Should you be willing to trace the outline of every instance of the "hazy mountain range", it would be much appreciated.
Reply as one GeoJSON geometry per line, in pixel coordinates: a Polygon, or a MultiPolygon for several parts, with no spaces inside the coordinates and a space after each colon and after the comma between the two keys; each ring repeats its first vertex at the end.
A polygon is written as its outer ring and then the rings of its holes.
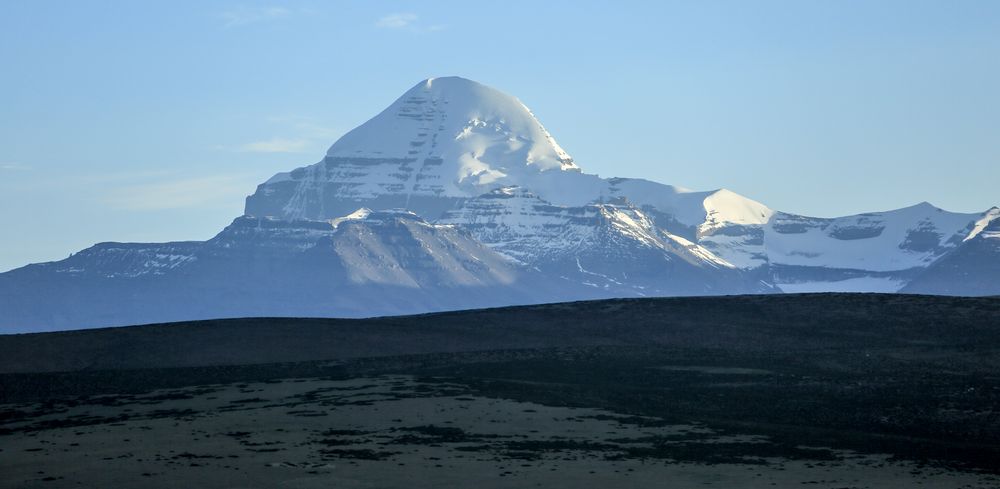
{"type": "Polygon", "coordinates": [[[971,214],[951,213],[925,203],[901,209],[834,218],[813,218],[780,211],[727,190],[695,191],[641,179],[603,178],[583,172],[520,100],[467,79],[448,77],[423,80],[372,119],[341,137],[320,162],[273,176],[247,198],[244,215],[206,242],[101,243],[60,261],[30,265],[0,274],[0,332],[21,332],[239,316],[369,316],[609,297],[841,291],[985,295],[1000,294],[1000,208],[971,214]]]}

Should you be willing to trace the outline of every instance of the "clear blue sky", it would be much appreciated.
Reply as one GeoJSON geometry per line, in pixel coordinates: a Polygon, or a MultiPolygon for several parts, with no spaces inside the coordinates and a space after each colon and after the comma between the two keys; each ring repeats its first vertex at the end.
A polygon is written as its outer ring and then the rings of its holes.
{"type": "Polygon", "coordinates": [[[259,2],[154,1],[84,2],[34,0],[5,2],[0,17],[0,270],[65,256],[98,241],[155,241],[209,238],[242,212],[243,198],[272,173],[315,162],[339,135],[374,115],[421,78],[460,74],[520,97],[585,170],[605,176],[639,176],[696,189],[728,188],[781,210],[824,217],[896,208],[926,200],[949,210],[972,212],[1000,204],[1000,1],[824,1],[554,2],[442,2],[343,1],[259,2]]]}

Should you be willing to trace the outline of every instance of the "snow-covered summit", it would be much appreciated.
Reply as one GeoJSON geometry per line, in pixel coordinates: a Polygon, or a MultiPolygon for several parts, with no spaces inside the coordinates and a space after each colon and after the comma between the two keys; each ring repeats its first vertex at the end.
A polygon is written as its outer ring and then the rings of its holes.
{"type": "Polygon", "coordinates": [[[542,173],[579,173],[579,168],[522,102],[493,88],[460,77],[429,78],[415,85],[379,114],[346,134],[332,145],[323,160],[316,164],[277,174],[260,186],[255,194],[247,199],[246,214],[277,216],[288,219],[327,219],[342,215],[363,205],[372,208],[407,208],[427,217],[434,217],[462,200],[504,185],[521,185],[537,180],[542,173]]]}
{"type": "Polygon", "coordinates": [[[424,80],[414,86],[376,117],[349,132],[331,146],[326,156],[336,158],[370,157],[375,158],[438,158],[459,163],[457,178],[461,181],[471,179],[477,183],[488,183],[509,173],[520,172],[525,165],[541,170],[561,169],[566,170],[577,169],[571,157],[560,147],[525,105],[516,98],[479,83],[459,77],[442,77],[424,80]]]}
{"type": "Polygon", "coordinates": [[[343,136],[331,146],[322,162],[275,175],[247,199],[246,215],[318,220],[337,218],[364,206],[373,209],[406,208],[428,219],[436,219],[447,211],[459,207],[464,201],[506,186],[519,186],[558,206],[578,206],[623,197],[644,208],[649,207],[669,219],[675,233],[693,241],[698,233],[710,234],[731,224],[763,224],[773,212],[765,206],[724,189],[700,192],[640,179],[602,178],[582,171],[520,100],[495,89],[458,76],[426,79],[411,88],[378,115],[343,136]]]}

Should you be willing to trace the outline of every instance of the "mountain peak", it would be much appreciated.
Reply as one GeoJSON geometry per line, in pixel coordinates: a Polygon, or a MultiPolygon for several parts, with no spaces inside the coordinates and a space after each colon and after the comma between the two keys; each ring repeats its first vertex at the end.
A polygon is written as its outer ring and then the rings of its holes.
{"type": "Polygon", "coordinates": [[[424,80],[414,86],[411,90],[419,88],[426,90],[430,90],[435,89],[434,85],[436,84],[438,89],[442,88],[449,89],[460,89],[464,87],[472,88],[477,87],[482,87],[489,88],[482,84],[473,80],[458,76],[445,76],[443,77],[431,77],[424,80]]]}
{"type": "Polygon", "coordinates": [[[932,210],[942,210],[931,203],[927,201],[922,201],[918,203],[908,207],[905,209],[911,209],[932,210]]]}
{"type": "Polygon", "coordinates": [[[581,175],[580,170],[528,108],[519,99],[487,86],[458,76],[423,79],[376,116],[347,133],[331,146],[323,160],[315,164],[275,175],[247,199],[246,214],[280,216],[293,219],[327,219],[345,215],[362,205],[375,209],[399,207],[417,211],[426,217],[435,217],[466,199],[505,185],[523,185],[539,181],[551,187],[558,174],[581,175]]]}
{"type": "Polygon", "coordinates": [[[424,79],[412,87],[380,114],[348,133],[332,145],[327,153],[328,157],[441,158],[446,163],[457,162],[457,177],[462,180],[489,182],[519,171],[523,167],[532,167],[538,170],[577,169],[571,158],[555,141],[525,105],[518,99],[491,87],[457,76],[424,79]]]}

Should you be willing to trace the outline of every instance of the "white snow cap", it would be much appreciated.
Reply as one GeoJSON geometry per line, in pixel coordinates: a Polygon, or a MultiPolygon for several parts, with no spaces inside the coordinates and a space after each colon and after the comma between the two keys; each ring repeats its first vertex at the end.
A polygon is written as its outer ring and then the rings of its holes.
{"type": "Polygon", "coordinates": [[[446,161],[460,161],[458,180],[471,178],[481,185],[515,172],[528,165],[538,170],[573,170],[577,168],[572,159],[555,141],[524,104],[514,97],[482,84],[460,77],[428,78],[411,88],[380,114],[345,135],[331,146],[327,155],[333,157],[374,157],[379,158],[438,157],[446,161]]]}

